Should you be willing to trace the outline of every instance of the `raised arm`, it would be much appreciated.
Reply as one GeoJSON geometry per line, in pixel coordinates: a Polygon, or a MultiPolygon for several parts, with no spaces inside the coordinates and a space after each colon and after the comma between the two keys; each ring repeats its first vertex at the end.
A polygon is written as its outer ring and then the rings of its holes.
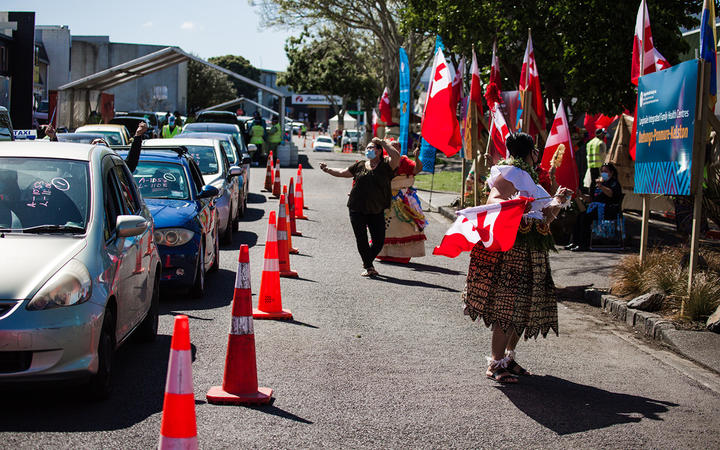
{"type": "Polygon", "coordinates": [[[378,138],[373,138],[372,142],[377,145],[381,145],[384,150],[388,153],[390,159],[388,163],[393,170],[399,166],[400,158],[400,153],[392,146],[390,142],[386,140],[382,140],[378,138]]]}
{"type": "Polygon", "coordinates": [[[134,172],[138,164],[139,160],[140,152],[142,144],[142,138],[144,134],[147,130],[147,125],[145,121],[141,121],[138,126],[129,151],[127,156],[125,162],[131,172],[134,172]]]}
{"type": "Polygon", "coordinates": [[[419,158],[419,148],[416,146],[413,150],[413,157],[415,161],[415,167],[412,175],[416,175],[420,173],[423,169],[423,164],[421,160],[419,158]]]}
{"type": "Polygon", "coordinates": [[[335,177],[348,178],[352,178],[353,176],[351,172],[347,168],[343,169],[331,168],[327,167],[327,163],[321,162],[319,166],[322,171],[331,175],[335,177]]]}

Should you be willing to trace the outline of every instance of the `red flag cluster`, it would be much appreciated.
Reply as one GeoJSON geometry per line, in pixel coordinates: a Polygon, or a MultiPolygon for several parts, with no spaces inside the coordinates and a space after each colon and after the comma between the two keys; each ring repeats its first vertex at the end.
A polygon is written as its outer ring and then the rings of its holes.
{"type": "Polygon", "coordinates": [[[443,152],[447,156],[451,156],[459,152],[462,144],[460,133],[460,128],[456,113],[457,103],[453,88],[453,79],[455,78],[446,62],[442,49],[438,48],[434,60],[431,80],[429,84],[421,131],[423,138],[432,146],[443,152]]]}
{"type": "Polygon", "coordinates": [[[527,115],[529,122],[529,135],[537,136],[541,127],[545,131],[546,125],[545,109],[541,91],[540,81],[535,58],[531,36],[529,35],[521,71],[519,90],[526,93],[530,92],[532,96],[532,104],[529,106],[532,110],[537,118],[537,122],[527,115]]]}

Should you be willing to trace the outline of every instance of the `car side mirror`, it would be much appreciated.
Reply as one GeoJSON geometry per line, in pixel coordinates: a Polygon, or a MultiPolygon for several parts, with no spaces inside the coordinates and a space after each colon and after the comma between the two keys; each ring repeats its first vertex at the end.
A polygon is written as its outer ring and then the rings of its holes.
{"type": "Polygon", "coordinates": [[[253,152],[257,151],[257,146],[254,144],[248,144],[248,150],[249,152],[253,152]]]}
{"type": "Polygon", "coordinates": [[[242,175],[243,169],[238,166],[231,166],[229,170],[229,172],[228,176],[230,177],[234,177],[242,175]]]}
{"type": "Polygon", "coordinates": [[[199,200],[200,199],[213,198],[218,196],[219,195],[219,191],[216,187],[209,185],[204,185],[198,195],[199,200]]]}
{"type": "Polygon", "coordinates": [[[244,155],[242,158],[241,162],[243,165],[247,164],[251,164],[252,160],[250,156],[248,155],[244,155]]]}
{"type": "Polygon", "coordinates": [[[147,229],[148,223],[144,217],[137,215],[119,215],[116,220],[116,231],[118,237],[130,237],[140,235],[147,229]]]}

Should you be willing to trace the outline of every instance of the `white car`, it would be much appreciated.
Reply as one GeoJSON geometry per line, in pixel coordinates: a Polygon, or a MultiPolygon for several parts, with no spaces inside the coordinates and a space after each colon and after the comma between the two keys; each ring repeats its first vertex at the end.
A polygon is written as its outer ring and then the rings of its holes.
{"type": "Polygon", "coordinates": [[[354,151],[358,150],[357,149],[360,136],[360,131],[355,129],[350,130],[343,130],[341,138],[341,146],[343,147],[348,144],[352,145],[354,151]]]}
{"type": "Polygon", "coordinates": [[[313,151],[323,151],[332,152],[334,149],[334,144],[332,139],[330,136],[322,135],[314,139],[312,145],[313,151]]]}

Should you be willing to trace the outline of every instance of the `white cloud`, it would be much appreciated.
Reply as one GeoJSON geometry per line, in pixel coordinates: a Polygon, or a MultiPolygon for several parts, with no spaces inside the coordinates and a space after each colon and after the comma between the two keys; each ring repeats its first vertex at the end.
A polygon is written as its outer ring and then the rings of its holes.
{"type": "Polygon", "coordinates": [[[149,28],[153,26],[153,22],[149,21],[142,24],[143,29],[144,28],[149,28]]]}
{"type": "Polygon", "coordinates": [[[195,28],[195,24],[192,22],[186,21],[185,23],[184,21],[180,27],[180,28],[184,30],[192,30],[195,28]]]}

